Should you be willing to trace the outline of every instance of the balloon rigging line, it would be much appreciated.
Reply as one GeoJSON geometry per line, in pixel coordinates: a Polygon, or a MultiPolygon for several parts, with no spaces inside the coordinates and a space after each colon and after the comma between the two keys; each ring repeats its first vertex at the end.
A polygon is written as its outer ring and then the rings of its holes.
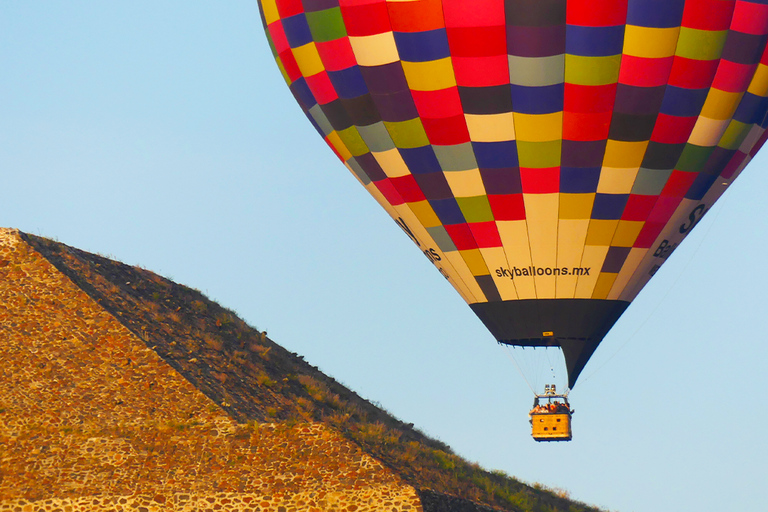
{"type": "Polygon", "coordinates": [[[707,238],[712,228],[715,224],[726,203],[729,196],[727,188],[721,196],[720,205],[716,210],[715,214],[698,243],[685,264],[682,271],[680,272],[662,297],[656,304],[643,321],[616,351],[598,367],[581,381],[583,383],[587,381],[606,366],[618,353],[628,345],[645,325],[652,318],[685,273],[704,242],[707,238]]]}
{"type": "Polygon", "coordinates": [[[511,354],[509,347],[505,345],[507,355],[513,363],[517,369],[523,379],[531,390],[534,395],[536,395],[536,392],[528,380],[525,376],[517,362],[511,354]]]}

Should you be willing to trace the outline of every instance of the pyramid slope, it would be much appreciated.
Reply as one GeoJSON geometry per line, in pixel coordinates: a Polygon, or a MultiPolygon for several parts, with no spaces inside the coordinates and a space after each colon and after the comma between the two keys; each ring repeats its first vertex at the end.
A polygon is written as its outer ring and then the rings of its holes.
{"type": "Polygon", "coordinates": [[[274,499],[258,505],[264,510],[286,505],[341,510],[348,505],[401,510],[531,510],[545,506],[553,510],[596,510],[483,470],[453,455],[449,448],[385,413],[309,365],[198,292],[146,271],[31,235],[5,229],[0,235],[0,342],[9,349],[0,354],[0,436],[13,455],[0,457],[0,512],[13,501],[51,499],[46,489],[58,488],[58,499],[76,500],[89,495],[101,496],[103,503],[87,510],[112,509],[113,501],[132,496],[164,500],[163,507],[183,510],[202,499],[232,500],[229,509],[247,509],[257,497],[274,499]],[[157,482],[156,487],[141,487],[140,482],[157,482]]]}

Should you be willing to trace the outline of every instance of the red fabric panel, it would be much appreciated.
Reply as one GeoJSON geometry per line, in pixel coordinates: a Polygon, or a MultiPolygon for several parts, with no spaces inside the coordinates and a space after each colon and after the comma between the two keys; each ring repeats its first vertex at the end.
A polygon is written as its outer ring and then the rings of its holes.
{"type": "Polygon", "coordinates": [[[719,60],[704,61],[691,59],[675,56],[672,69],[669,80],[669,85],[685,88],[694,89],[708,88],[713,80],[719,60]]]}
{"type": "Polygon", "coordinates": [[[612,114],[611,112],[588,113],[569,112],[565,111],[563,114],[563,131],[562,136],[564,140],[587,141],[604,140],[608,138],[612,114]]]}
{"type": "Polygon", "coordinates": [[[559,192],[559,181],[560,167],[544,168],[524,168],[520,167],[520,173],[523,193],[555,193],[559,192]]]}
{"type": "Polygon", "coordinates": [[[444,227],[458,250],[468,250],[478,248],[468,224],[458,224],[456,225],[445,225],[444,227]]]}
{"type": "Polygon", "coordinates": [[[714,80],[711,86],[718,89],[729,92],[742,92],[746,91],[753,76],[757,65],[741,64],[721,59],[719,67],[714,80]]]}
{"type": "Polygon", "coordinates": [[[701,30],[716,31],[726,30],[729,28],[731,16],[735,3],[731,0],[688,0],[685,4],[682,21],[682,26],[701,30]]]}
{"type": "Polygon", "coordinates": [[[389,180],[394,188],[396,189],[403,201],[409,203],[421,201],[425,200],[425,197],[420,188],[413,175],[409,174],[404,176],[391,178],[389,180]]]}
{"type": "Polygon", "coordinates": [[[659,113],[657,119],[651,138],[652,141],[670,144],[675,144],[687,142],[697,119],[696,117],[680,117],[659,113]]]}
{"type": "Polygon", "coordinates": [[[486,222],[470,223],[468,225],[470,229],[478,247],[483,248],[501,247],[502,245],[499,233],[495,222],[493,221],[486,222]]]}
{"type": "Polygon", "coordinates": [[[622,220],[633,221],[646,221],[656,202],[657,196],[630,194],[628,201],[621,218],[622,220]]]}
{"type": "Polygon", "coordinates": [[[484,26],[482,27],[465,27],[447,28],[447,34],[452,57],[475,57],[505,55],[507,54],[506,41],[506,26],[484,26]]]}
{"type": "Polygon", "coordinates": [[[339,98],[328,76],[327,72],[324,71],[311,76],[305,77],[308,86],[318,104],[324,105],[339,98]]]}
{"type": "Polygon", "coordinates": [[[619,76],[619,82],[630,85],[642,87],[652,87],[665,85],[669,77],[673,62],[674,57],[672,56],[665,58],[646,58],[624,55],[623,54],[619,76]]]}
{"type": "Polygon", "coordinates": [[[683,197],[689,189],[696,177],[698,173],[674,170],[671,175],[660,195],[662,196],[679,197],[683,197]]]}
{"type": "Polygon", "coordinates": [[[508,59],[506,53],[502,55],[489,57],[456,57],[452,59],[457,85],[469,87],[481,87],[501,85],[509,83],[509,74],[508,59]]]}
{"type": "Polygon", "coordinates": [[[736,31],[756,35],[763,35],[768,33],[768,5],[746,2],[737,2],[734,9],[732,23],[730,28],[736,31]]]}
{"type": "Polygon", "coordinates": [[[475,0],[471,1],[463,0],[443,0],[443,9],[446,27],[479,26],[503,26],[506,24],[504,8],[504,2],[496,0],[475,0]]]}
{"type": "Polygon", "coordinates": [[[433,30],[445,27],[441,0],[422,0],[417,2],[391,2],[387,4],[392,28],[394,31],[403,32],[419,32],[433,30]]]}
{"type": "Polygon", "coordinates": [[[385,179],[380,181],[374,182],[374,184],[378,189],[384,197],[392,206],[396,206],[404,203],[404,201],[389,179],[385,179]]]}
{"type": "Polygon", "coordinates": [[[348,38],[344,37],[336,40],[325,42],[315,42],[317,49],[326,70],[333,71],[337,71],[349,68],[356,65],[356,60],[348,38]]]}
{"type": "Polygon", "coordinates": [[[595,27],[604,26],[614,26],[626,23],[627,7],[627,0],[568,0],[566,15],[566,23],[570,25],[575,25],[595,27]]]}
{"type": "Polygon", "coordinates": [[[451,88],[433,91],[412,91],[413,99],[420,116],[425,117],[437,118],[448,117],[458,115],[463,115],[463,111],[458,90],[455,86],[451,88]]]}
{"type": "Polygon", "coordinates": [[[525,220],[525,211],[524,202],[522,194],[509,194],[507,195],[488,195],[488,198],[494,218],[498,221],[525,220]]]}
{"type": "Polygon", "coordinates": [[[452,145],[465,143],[470,141],[470,135],[469,135],[464,115],[441,118],[429,118],[420,116],[423,125],[428,138],[431,144],[440,145],[452,145]]]}
{"type": "Polygon", "coordinates": [[[341,5],[341,11],[348,35],[358,37],[378,34],[392,31],[391,27],[386,3],[382,1],[379,2],[359,5],[341,5]]]}

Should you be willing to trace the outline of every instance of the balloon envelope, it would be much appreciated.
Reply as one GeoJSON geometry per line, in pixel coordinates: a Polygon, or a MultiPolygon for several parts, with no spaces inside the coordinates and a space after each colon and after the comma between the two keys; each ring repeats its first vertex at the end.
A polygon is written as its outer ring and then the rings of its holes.
{"type": "Polygon", "coordinates": [[[263,23],[278,66],[301,108],[332,150],[459,292],[499,342],[516,345],[563,347],[571,388],[596,347],[636,295],[755,154],[765,139],[768,80],[768,58],[765,54],[768,6],[760,2],[711,0],[260,0],[263,23]]]}

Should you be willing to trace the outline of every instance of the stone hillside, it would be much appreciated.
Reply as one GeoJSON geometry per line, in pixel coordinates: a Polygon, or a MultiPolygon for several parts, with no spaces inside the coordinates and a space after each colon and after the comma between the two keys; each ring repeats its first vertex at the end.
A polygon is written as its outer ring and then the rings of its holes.
{"type": "Polygon", "coordinates": [[[309,511],[582,511],[597,510],[542,489],[535,489],[498,473],[490,473],[453,455],[450,449],[375,407],[199,293],[147,271],[14,230],[0,229],[0,512],[132,510],[143,512],[166,510],[309,511]]]}

